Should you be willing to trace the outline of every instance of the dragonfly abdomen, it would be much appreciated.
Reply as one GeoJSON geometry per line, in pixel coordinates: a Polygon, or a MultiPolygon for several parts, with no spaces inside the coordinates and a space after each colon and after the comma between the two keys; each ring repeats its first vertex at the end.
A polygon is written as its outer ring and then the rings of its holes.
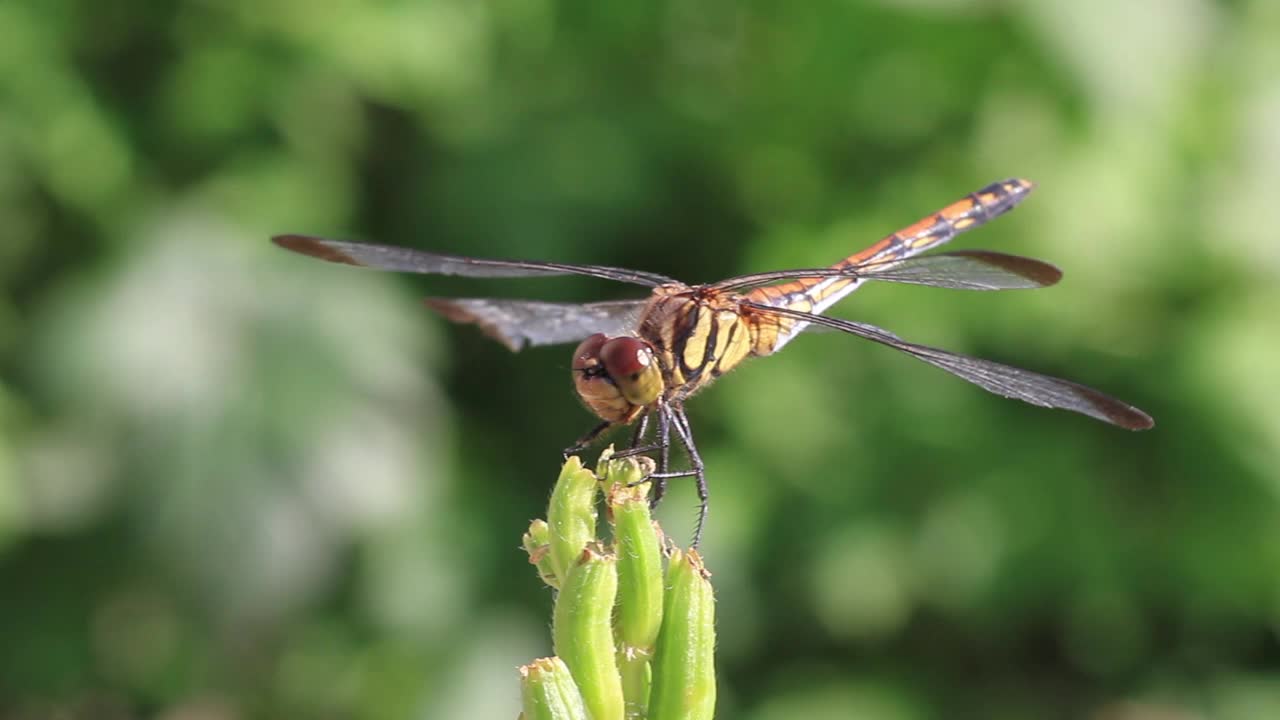
{"type": "MultiPolygon", "coordinates": [[[[987,222],[1012,209],[1025,198],[1035,185],[1030,181],[1015,178],[996,182],[953,203],[907,227],[883,238],[874,244],[833,264],[829,269],[849,271],[849,276],[802,278],[775,285],[755,288],[746,295],[749,300],[774,307],[820,314],[858,288],[863,282],[859,269],[868,277],[892,267],[898,262],[935,248],[951,240],[957,235],[987,222]]],[[[781,325],[770,352],[780,349],[808,324],[800,322],[788,322],[781,325]]]]}
{"type": "Polygon", "coordinates": [[[957,235],[987,222],[1009,211],[1022,201],[1035,186],[1029,181],[1017,177],[993,183],[884,238],[875,244],[836,263],[834,268],[850,268],[872,264],[880,266],[925,252],[949,241],[957,235]]]}

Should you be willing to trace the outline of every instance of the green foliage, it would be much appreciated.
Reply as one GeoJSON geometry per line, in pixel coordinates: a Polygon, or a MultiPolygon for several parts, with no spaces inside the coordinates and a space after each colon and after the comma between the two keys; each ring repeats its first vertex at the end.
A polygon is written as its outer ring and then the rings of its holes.
{"type": "MultiPolygon", "coordinates": [[[[448,329],[418,303],[421,295],[532,297],[563,301],[634,297],[636,289],[582,279],[507,281],[403,278],[311,263],[270,246],[270,234],[307,231],[460,253],[624,265],[700,282],[742,272],[827,264],[999,177],[1026,176],[1040,187],[1017,211],[956,242],[1054,261],[1066,274],[1060,286],[1029,293],[964,293],[903,286],[864,287],[834,311],[919,341],[1076,379],[1131,401],[1157,418],[1156,430],[1139,435],[993,397],[893,352],[832,333],[804,335],[773,359],[746,364],[688,403],[713,497],[704,550],[716,560],[720,716],[738,718],[1279,717],[1280,468],[1280,254],[1271,222],[1280,175],[1277,5],[1273,0],[995,3],[976,0],[824,0],[785,4],[425,0],[394,3],[105,3],[0,1],[0,715],[24,717],[513,717],[521,702],[510,669],[552,652],[545,639],[552,593],[535,591],[511,538],[545,507],[557,453],[592,422],[572,401],[565,347],[511,354],[471,328],[448,329]]],[[[678,479],[656,515],[676,538],[691,535],[696,499],[678,479]]]]}

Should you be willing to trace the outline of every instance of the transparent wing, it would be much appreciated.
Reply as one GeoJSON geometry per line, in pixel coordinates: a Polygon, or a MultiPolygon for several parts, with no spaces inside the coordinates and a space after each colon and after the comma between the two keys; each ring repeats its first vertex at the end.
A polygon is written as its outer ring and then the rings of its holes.
{"type": "Polygon", "coordinates": [[[791,318],[840,330],[894,348],[970,382],[992,393],[1043,407],[1066,409],[1131,430],[1141,430],[1153,427],[1154,422],[1151,417],[1139,409],[1087,386],[997,363],[905,341],[890,332],[872,325],[761,304],[743,300],[743,305],[762,313],[791,318]]]}
{"type": "Polygon", "coordinates": [[[389,271],[487,278],[530,277],[568,275],[582,275],[652,287],[676,281],[659,274],[605,266],[579,265],[534,261],[486,259],[441,254],[400,247],[333,240],[309,236],[288,234],[274,236],[271,241],[283,248],[326,261],[389,271]]]}
{"type": "Polygon", "coordinates": [[[477,325],[488,335],[516,352],[526,345],[537,346],[577,342],[597,332],[612,336],[632,334],[646,300],[611,301],[581,304],[483,298],[472,299],[428,298],[426,304],[451,321],[477,325]]]}
{"type": "Polygon", "coordinates": [[[874,280],[967,290],[1035,289],[1055,284],[1062,278],[1062,272],[1051,264],[1030,258],[991,251],[967,250],[857,265],[847,268],[819,268],[776,271],[740,276],[715,283],[711,286],[720,290],[738,290],[779,281],[812,278],[834,277],[855,280],[874,280]]]}

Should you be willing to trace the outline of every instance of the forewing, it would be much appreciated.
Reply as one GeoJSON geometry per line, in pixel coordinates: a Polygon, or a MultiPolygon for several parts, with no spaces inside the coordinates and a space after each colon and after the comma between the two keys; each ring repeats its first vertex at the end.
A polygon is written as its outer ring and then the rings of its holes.
{"type": "Polygon", "coordinates": [[[763,313],[779,315],[836,329],[892,347],[959,377],[995,394],[1040,406],[1070,410],[1130,430],[1150,429],[1154,424],[1151,417],[1139,409],[1087,386],[986,360],[975,358],[905,341],[890,332],[871,325],[744,301],[744,305],[763,313]]]}
{"type": "Polygon", "coordinates": [[[890,264],[883,268],[872,265],[863,267],[860,278],[968,290],[1036,289],[1053,285],[1060,281],[1062,273],[1058,268],[1048,263],[1030,258],[991,251],[969,250],[916,257],[890,264]]]}
{"type": "Polygon", "coordinates": [[[273,236],[272,241],[283,248],[326,261],[382,270],[427,274],[449,275],[484,278],[532,277],[567,275],[582,275],[653,287],[675,281],[659,274],[605,266],[577,265],[549,262],[476,258],[448,255],[401,247],[333,240],[309,236],[289,234],[273,236]]]}
{"type": "Polygon", "coordinates": [[[598,332],[613,336],[633,333],[645,300],[612,301],[581,304],[485,298],[470,299],[428,298],[425,303],[451,321],[477,325],[488,335],[516,352],[526,345],[537,346],[576,342],[598,332]]]}
{"type": "Polygon", "coordinates": [[[1051,264],[1030,258],[984,250],[969,250],[943,253],[878,263],[871,263],[845,268],[822,268],[787,270],[747,275],[729,279],[715,284],[716,289],[737,290],[779,281],[830,277],[894,282],[964,290],[981,290],[1034,289],[1056,284],[1062,277],[1061,271],[1051,264]]]}

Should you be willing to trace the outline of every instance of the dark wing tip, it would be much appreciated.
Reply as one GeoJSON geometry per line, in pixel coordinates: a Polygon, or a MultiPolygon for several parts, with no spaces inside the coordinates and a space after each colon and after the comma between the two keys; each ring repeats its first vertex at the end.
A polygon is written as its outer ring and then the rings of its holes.
{"type": "Polygon", "coordinates": [[[968,251],[960,250],[953,254],[968,256],[1026,279],[1040,287],[1046,287],[1054,285],[1062,279],[1063,273],[1059,268],[1049,263],[1031,258],[992,251],[984,251],[980,250],[968,251]]]}
{"type": "Polygon", "coordinates": [[[1079,386],[1087,392],[1083,393],[1098,412],[1100,418],[1117,426],[1132,431],[1146,430],[1154,427],[1154,419],[1142,410],[1101,392],[1084,386],[1079,386]]]}
{"type": "Polygon", "coordinates": [[[275,235],[271,239],[273,243],[283,248],[305,255],[326,261],[357,266],[363,266],[363,264],[341,250],[336,243],[309,236],[290,234],[275,235]]]}
{"type": "Polygon", "coordinates": [[[469,310],[461,303],[441,298],[424,298],[424,304],[451,322],[476,325],[487,335],[502,344],[513,352],[519,352],[525,344],[525,338],[504,332],[497,324],[488,321],[476,313],[469,310]]]}
{"type": "Polygon", "coordinates": [[[1117,425],[1126,429],[1133,431],[1147,430],[1153,428],[1155,424],[1153,417],[1138,409],[1130,406],[1124,414],[1115,421],[1117,425]]]}

